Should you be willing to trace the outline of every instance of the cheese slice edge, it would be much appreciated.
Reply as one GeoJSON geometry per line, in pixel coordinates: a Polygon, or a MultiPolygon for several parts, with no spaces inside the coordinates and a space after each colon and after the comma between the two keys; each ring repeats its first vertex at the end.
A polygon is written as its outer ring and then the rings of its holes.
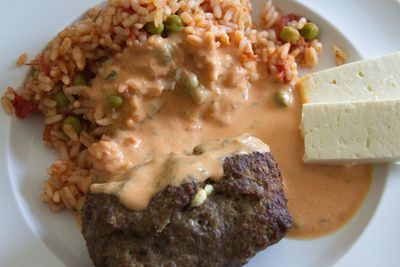
{"type": "Polygon", "coordinates": [[[302,118],[302,122],[301,126],[304,136],[305,151],[303,161],[307,163],[339,164],[352,163],[376,163],[389,162],[400,160],[400,100],[379,100],[375,101],[358,101],[350,103],[312,103],[303,105],[302,118]]]}

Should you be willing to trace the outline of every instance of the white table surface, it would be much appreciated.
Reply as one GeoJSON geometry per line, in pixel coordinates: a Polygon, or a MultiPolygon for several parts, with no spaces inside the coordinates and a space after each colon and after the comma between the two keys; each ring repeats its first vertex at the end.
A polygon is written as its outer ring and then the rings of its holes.
{"type": "MultiPolygon", "coordinates": [[[[389,52],[400,51],[400,0],[300,0],[328,19],[333,24],[339,28],[353,43],[359,50],[364,57],[379,56],[389,52]]],[[[400,230],[398,226],[400,219],[400,208],[393,210],[393,203],[400,203],[400,178],[392,175],[389,179],[381,202],[373,218],[362,236],[345,256],[337,263],[337,267],[352,266],[381,266],[390,267],[400,266],[400,241],[400,230]]],[[[39,253],[34,253],[33,247],[41,247],[46,250],[45,246],[35,238],[26,225],[21,215],[15,212],[18,208],[16,203],[13,199],[12,192],[5,190],[7,188],[0,188],[0,201],[9,203],[7,210],[2,211],[2,225],[8,226],[0,230],[0,266],[33,266],[52,267],[63,266],[55,257],[44,257],[39,253]],[[14,229],[18,229],[12,240],[4,240],[1,234],[14,229]],[[28,236],[32,236],[30,243],[22,242],[28,236]],[[16,252],[15,247],[21,248],[16,252]]],[[[85,8],[91,6],[95,0],[68,0],[69,8],[64,11],[71,16],[71,20],[85,8]]],[[[65,22],[54,17],[55,25],[47,25],[51,30],[60,29],[65,22]]],[[[1,0],[0,8],[7,8],[13,0],[1,0]]],[[[47,11],[57,7],[57,1],[48,1],[47,11]]],[[[35,1],[26,1],[26,8],[31,8],[35,5],[35,1]]],[[[396,169],[396,173],[400,174],[400,165],[394,165],[390,167],[396,169]]],[[[39,10],[38,15],[50,14],[39,10]]],[[[0,146],[5,144],[0,141],[0,146]]],[[[10,13],[15,12],[11,8],[10,13]]],[[[43,35],[48,33],[37,33],[43,35]]],[[[37,8],[32,11],[36,12],[37,8]]]]}

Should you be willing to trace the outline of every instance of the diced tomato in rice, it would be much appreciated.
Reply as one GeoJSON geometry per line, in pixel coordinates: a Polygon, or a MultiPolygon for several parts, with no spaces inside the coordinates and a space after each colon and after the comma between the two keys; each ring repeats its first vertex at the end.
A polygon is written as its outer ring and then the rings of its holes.
{"type": "Polygon", "coordinates": [[[277,22],[276,27],[277,25],[278,30],[282,29],[283,27],[288,25],[290,21],[297,21],[301,19],[301,16],[300,16],[296,14],[291,13],[281,17],[281,19],[277,22]]]}
{"type": "Polygon", "coordinates": [[[32,100],[27,100],[20,96],[16,94],[15,93],[15,97],[13,101],[12,102],[13,108],[14,106],[16,116],[21,119],[23,119],[27,117],[29,113],[38,111],[38,105],[32,100]]]}

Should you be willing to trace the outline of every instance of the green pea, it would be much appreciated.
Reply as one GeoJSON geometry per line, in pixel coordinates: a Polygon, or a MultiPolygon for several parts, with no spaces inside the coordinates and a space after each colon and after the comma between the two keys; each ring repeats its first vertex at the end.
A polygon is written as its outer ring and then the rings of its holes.
{"type": "Polygon", "coordinates": [[[199,83],[199,80],[197,75],[191,72],[186,72],[186,75],[184,76],[183,85],[185,88],[190,90],[198,87],[199,83]]]}
{"type": "Polygon", "coordinates": [[[199,85],[199,86],[195,88],[190,91],[189,95],[193,102],[194,102],[197,104],[201,104],[205,102],[207,98],[209,93],[208,92],[203,85],[199,85]]]}
{"type": "Polygon", "coordinates": [[[187,94],[194,103],[199,104],[203,103],[207,98],[208,94],[208,92],[204,87],[204,86],[200,84],[199,80],[197,75],[191,72],[185,72],[183,75],[183,84],[182,82],[184,92],[187,94]]]}
{"type": "Polygon", "coordinates": [[[106,100],[110,107],[117,109],[121,108],[124,102],[122,96],[115,94],[111,94],[109,95],[108,95],[106,100]]]}
{"type": "Polygon", "coordinates": [[[56,101],[58,107],[64,107],[68,106],[68,105],[70,102],[66,96],[65,95],[63,91],[62,90],[60,91],[54,96],[54,100],[56,101]]]}
{"type": "Polygon", "coordinates": [[[300,31],[301,36],[302,36],[307,40],[312,40],[316,38],[319,34],[319,29],[317,25],[309,22],[310,23],[306,23],[300,31]]]}
{"type": "Polygon", "coordinates": [[[154,49],[154,52],[156,57],[160,63],[160,64],[165,65],[169,63],[172,59],[172,55],[171,48],[167,45],[163,45],[165,46],[161,46],[154,49]]]}
{"type": "Polygon", "coordinates": [[[87,79],[83,73],[77,73],[74,78],[72,84],[75,86],[87,86],[88,84],[88,83],[87,79]]]}
{"type": "Polygon", "coordinates": [[[280,33],[280,37],[282,41],[287,42],[295,42],[300,39],[299,38],[300,35],[298,30],[292,27],[288,26],[284,26],[281,31],[280,33]]]}
{"type": "Polygon", "coordinates": [[[283,90],[280,90],[276,92],[274,97],[277,104],[281,107],[286,107],[291,103],[292,99],[291,93],[287,91],[283,90]]]}
{"type": "Polygon", "coordinates": [[[207,194],[205,190],[204,189],[200,189],[195,195],[192,201],[191,202],[191,206],[194,207],[199,207],[207,198],[207,194]]]}
{"type": "Polygon", "coordinates": [[[173,33],[182,30],[184,26],[181,17],[178,15],[171,15],[169,16],[168,16],[165,22],[166,29],[167,29],[169,33],[173,33]]]}
{"type": "Polygon", "coordinates": [[[164,28],[164,24],[161,22],[157,27],[154,22],[150,22],[145,25],[145,29],[150,33],[153,34],[159,34],[163,32],[164,28]]]}
{"type": "Polygon", "coordinates": [[[68,115],[63,121],[63,125],[64,125],[68,124],[72,126],[74,130],[78,133],[80,133],[80,132],[83,128],[82,121],[81,123],[80,119],[73,115],[68,115]]]}

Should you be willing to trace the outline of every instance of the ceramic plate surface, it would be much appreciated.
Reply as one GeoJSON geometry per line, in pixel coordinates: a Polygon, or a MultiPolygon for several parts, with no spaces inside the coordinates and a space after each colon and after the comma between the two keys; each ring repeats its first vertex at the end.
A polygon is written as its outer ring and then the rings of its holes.
{"type": "MultiPolygon", "coordinates": [[[[23,123],[0,112],[0,166],[2,177],[0,181],[0,205],[6,216],[0,224],[2,237],[14,239],[7,244],[0,244],[0,266],[26,266],[30,263],[46,266],[71,266],[78,267],[91,266],[83,238],[73,216],[69,213],[54,214],[39,200],[43,181],[46,177],[46,169],[56,158],[56,152],[45,147],[42,141],[43,124],[41,117],[30,117],[23,123]],[[12,231],[7,231],[2,225],[13,225],[12,231]],[[21,248],[19,244],[27,244],[21,248]],[[1,251],[10,251],[8,254],[1,251]]],[[[26,51],[30,55],[35,55],[64,27],[80,17],[86,9],[99,1],[27,1],[17,0],[0,3],[0,32],[7,37],[7,42],[0,42],[2,59],[0,63],[0,88],[21,85],[28,71],[15,68],[15,60],[21,52],[26,51]],[[17,19],[14,14],[19,14],[17,19]],[[42,7],[46,6],[45,12],[42,7]]],[[[344,227],[335,233],[322,238],[308,241],[285,239],[276,245],[260,253],[249,262],[248,266],[291,266],[331,266],[344,255],[364,231],[376,209],[383,193],[388,174],[388,165],[375,166],[371,189],[362,207],[353,219],[344,227]]],[[[359,52],[340,32],[327,21],[309,8],[290,0],[275,1],[283,13],[292,12],[304,16],[317,23],[321,30],[320,38],[325,49],[318,66],[312,71],[333,67],[335,63],[330,48],[332,44],[338,45],[348,53],[350,61],[361,59],[359,52]]],[[[260,10],[264,0],[253,0],[254,11],[260,10]]],[[[256,11],[254,17],[258,16],[256,11]]]]}

